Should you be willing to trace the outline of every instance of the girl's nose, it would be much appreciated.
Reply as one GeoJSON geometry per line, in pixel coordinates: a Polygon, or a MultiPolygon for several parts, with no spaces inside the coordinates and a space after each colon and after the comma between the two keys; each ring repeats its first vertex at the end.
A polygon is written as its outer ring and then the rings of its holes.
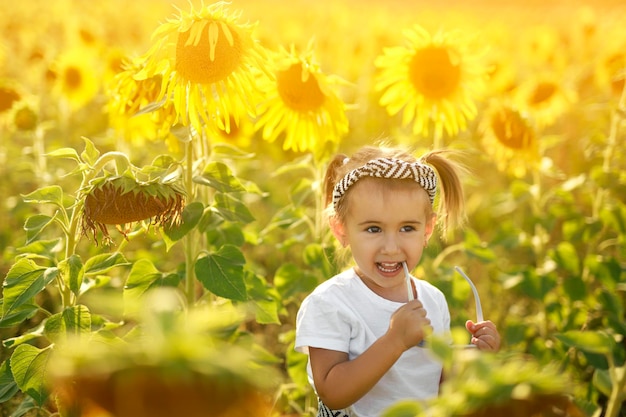
{"type": "Polygon", "coordinates": [[[399,249],[398,240],[396,236],[392,234],[385,236],[383,251],[386,254],[393,254],[399,251],[399,249]]]}

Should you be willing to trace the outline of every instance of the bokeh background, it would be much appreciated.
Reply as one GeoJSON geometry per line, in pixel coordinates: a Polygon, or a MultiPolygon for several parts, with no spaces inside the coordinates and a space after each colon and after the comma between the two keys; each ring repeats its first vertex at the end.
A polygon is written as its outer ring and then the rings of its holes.
{"type": "MultiPolygon", "coordinates": [[[[271,288],[274,305],[270,319],[249,321],[243,325],[276,361],[272,364],[282,375],[273,410],[278,415],[307,415],[315,405],[303,374],[303,358],[291,352],[295,315],[300,301],[314,286],[344,265],[311,262],[311,243],[332,252],[333,243],[324,228],[319,205],[321,172],[333,153],[345,153],[382,140],[421,152],[438,146],[458,150],[471,175],[465,179],[469,219],[466,228],[441,237],[429,249],[416,274],[436,284],[448,294],[454,327],[475,316],[471,291],[451,267],[459,263],[477,283],[486,317],[499,324],[507,351],[527,355],[542,364],[555,363],[571,378],[575,401],[586,415],[594,415],[608,403],[616,382],[609,374],[625,360],[626,222],[625,88],[626,74],[626,5],[621,1],[519,1],[233,0],[226,8],[242,12],[239,21],[254,24],[254,39],[273,54],[283,48],[307,55],[317,80],[324,80],[341,105],[329,110],[330,120],[307,125],[315,139],[306,145],[289,145],[284,136],[305,137],[305,128],[287,129],[268,139],[255,119],[243,115],[230,129],[216,128],[209,142],[234,147],[253,157],[224,159],[238,176],[256,184],[259,191],[245,201],[255,220],[235,233],[249,266],[271,288]],[[453,84],[448,102],[418,101],[428,92],[406,89],[406,102],[416,107],[415,113],[390,112],[379,82],[388,48],[411,47],[405,32],[418,25],[450,53],[451,62],[462,62],[466,71],[460,79],[441,71],[436,82],[453,84]],[[582,331],[599,332],[611,341],[609,361],[604,350],[590,348],[578,337],[582,331]],[[440,112],[463,121],[456,129],[435,123],[440,112]],[[344,118],[348,129],[327,127],[344,118]],[[428,129],[415,128],[414,120],[423,120],[428,129]]],[[[61,161],[46,159],[45,154],[61,148],[83,149],[85,136],[101,151],[122,151],[137,165],[147,164],[161,153],[184,159],[184,147],[174,134],[156,135],[157,127],[130,128],[112,116],[111,104],[117,100],[113,86],[125,63],[147,52],[155,42],[154,31],[166,20],[202,7],[202,2],[150,0],[125,1],[35,0],[16,2],[0,1],[0,192],[3,196],[0,211],[0,273],[5,277],[25,243],[24,222],[38,210],[21,198],[39,187],[55,184],[74,191],[71,167],[61,161]]],[[[160,270],[176,270],[185,259],[181,247],[165,248],[159,233],[149,232],[123,246],[127,260],[149,259],[160,270]]],[[[25,332],[25,328],[2,328],[3,340],[25,332]]],[[[110,282],[110,290],[123,288],[124,272],[110,282]]],[[[103,249],[86,240],[80,244],[87,254],[103,249]]],[[[1,405],[5,416],[16,404],[7,401],[1,405]]],[[[2,360],[11,354],[5,343],[2,360]]],[[[54,311],[55,298],[46,301],[54,311]]],[[[298,117],[285,111],[283,118],[298,117]]],[[[417,67],[428,68],[428,59],[417,67]]]]}

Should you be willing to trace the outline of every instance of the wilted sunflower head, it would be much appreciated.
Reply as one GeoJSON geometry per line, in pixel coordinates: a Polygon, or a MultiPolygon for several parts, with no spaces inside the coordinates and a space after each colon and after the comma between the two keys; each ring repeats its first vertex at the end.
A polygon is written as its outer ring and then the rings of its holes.
{"type": "Polygon", "coordinates": [[[262,129],[262,135],[265,140],[273,142],[282,134],[285,139],[282,148],[302,152],[312,151],[316,156],[332,153],[342,137],[348,130],[348,120],[345,114],[346,106],[332,87],[340,84],[341,80],[323,73],[315,59],[313,51],[313,44],[309,43],[307,50],[300,54],[297,53],[293,44],[290,50],[283,48],[275,54],[273,63],[275,79],[266,79],[259,83],[266,99],[259,105],[259,117],[256,124],[256,129],[262,129]]]}
{"type": "Polygon", "coordinates": [[[433,36],[420,26],[416,25],[404,32],[406,45],[383,49],[385,53],[376,58],[375,65],[380,69],[375,86],[376,90],[383,92],[379,102],[392,115],[402,112],[402,125],[412,124],[413,133],[427,135],[429,131],[429,124],[433,123],[436,136],[441,136],[443,129],[451,136],[466,128],[468,120],[473,119],[477,113],[475,101],[483,92],[488,68],[480,62],[483,51],[470,45],[464,38],[453,32],[438,32],[433,36]]]}
{"type": "Polygon", "coordinates": [[[163,84],[157,100],[165,99],[165,106],[173,105],[177,119],[174,121],[186,126],[190,124],[198,131],[202,131],[203,125],[216,123],[216,115],[226,118],[232,117],[237,121],[243,115],[255,116],[255,103],[259,97],[255,77],[260,72],[265,72],[266,59],[264,50],[253,38],[253,25],[237,23],[241,13],[229,13],[226,2],[218,2],[209,6],[204,6],[199,10],[192,9],[189,13],[183,13],[161,25],[153,34],[155,41],[154,45],[141,59],[146,63],[140,77],[147,78],[162,75],[163,84]]]}
{"type": "Polygon", "coordinates": [[[175,225],[181,221],[181,217],[185,202],[184,190],[177,183],[171,182],[164,182],[159,179],[146,182],[139,182],[130,172],[125,175],[100,177],[92,181],[87,189],[83,192],[84,200],[82,219],[82,235],[92,235],[96,244],[98,231],[102,232],[104,243],[109,245],[112,241],[106,225],[115,225],[126,238],[128,231],[127,225],[144,220],[149,220],[149,225],[162,226],[175,225]]]}

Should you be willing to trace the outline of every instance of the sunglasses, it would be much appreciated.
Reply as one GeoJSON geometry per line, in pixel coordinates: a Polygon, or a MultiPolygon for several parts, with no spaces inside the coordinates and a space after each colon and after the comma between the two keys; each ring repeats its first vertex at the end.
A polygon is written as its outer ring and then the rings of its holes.
{"type": "MultiPolygon", "coordinates": [[[[473,293],[474,298],[477,317],[477,322],[481,322],[484,321],[483,313],[479,295],[476,287],[473,282],[469,277],[458,265],[453,268],[468,282],[473,293]]],[[[411,283],[411,277],[406,262],[402,262],[405,275],[407,288],[407,292],[409,301],[413,300],[415,298],[414,296],[413,289],[411,283]]],[[[476,346],[472,344],[468,344],[464,345],[458,345],[454,347],[475,348],[476,346]]],[[[423,347],[425,342],[423,339],[418,346],[423,347]]]]}

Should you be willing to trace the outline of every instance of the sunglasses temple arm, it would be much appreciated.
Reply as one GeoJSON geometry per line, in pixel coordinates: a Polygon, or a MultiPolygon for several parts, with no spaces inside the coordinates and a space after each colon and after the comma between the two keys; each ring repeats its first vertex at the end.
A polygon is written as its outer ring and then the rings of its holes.
{"type": "Polygon", "coordinates": [[[474,296],[477,316],[478,323],[484,321],[483,313],[479,295],[477,290],[474,284],[471,279],[467,276],[461,268],[455,265],[454,269],[460,274],[464,277],[469,284],[472,290],[474,296]]]}

